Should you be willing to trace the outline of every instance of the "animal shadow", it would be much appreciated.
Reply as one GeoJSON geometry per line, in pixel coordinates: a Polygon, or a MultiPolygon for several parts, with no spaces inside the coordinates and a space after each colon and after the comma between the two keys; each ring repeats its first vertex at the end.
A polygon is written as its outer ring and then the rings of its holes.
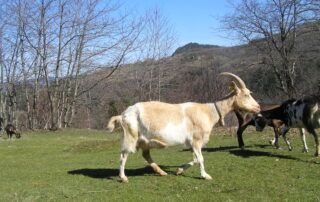
{"type": "MultiPolygon", "coordinates": [[[[212,148],[208,148],[206,147],[202,148],[202,151],[207,152],[213,152],[226,151],[238,148],[237,146],[221,146],[219,147],[212,148]]],[[[181,152],[188,152],[186,151],[192,152],[192,149],[190,148],[185,148],[187,149],[182,149],[181,152]]]]}
{"type": "MultiPolygon", "coordinates": [[[[271,145],[265,144],[257,144],[253,145],[244,147],[247,149],[242,150],[237,146],[225,146],[209,148],[202,148],[202,151],[207,152],[228,152],[233,155],[238,156],[245,158],[256,157],[262,156],[269,157],[273,157],[281,159],[287,159],[292,160],[303,161],[301,159],[287,155],[276,154],[269,152],[252,150],[252,148],[256,147],[261,148],[265,148],[272,147],[271,145]],[[251,148],[251,150],[248,150],[248,148],[251,148]]],[[[182,151],[191,151],[190,149],[186,149],[182,151]]]]}
{"type": "MultiPolygon", "coordinates": [[[[239,149],[239,147],[237,146],[219,146],[221,147],[207,148],[202,148],[202,151],[209,152],[218,152],[229,151],[237,149],[239,149]]],[[[245,146],[246,149],[255,147],[264,148],[270,147],[270,145],[264,144],[254,144],[256,145],[251,146],[253,145],[245,146]]]]}
{"type": "Polygon", "coordinates": [[[221,147],[206,148],[202,148],[202,151],[209,152],[217,152],[224,151],[228,151],[239,148],[240,147],[234,146],[219,146],[221,147]]]}
{"type": "MultiPolygon", "coordinates": [[[[93,178],[100,179],[112,179],[119,176],[119,169],[105,168],[99,168],[95,169],[87,168],[82,168],[84,169],[80,169],[68,171],[68,174],[75,175],[81,175],[93,178]]],[[[152,169],[148,166],[146,167],[135,169],[126,169],[126,174],[130,176],[142,176],[144,175],[153,173],[152,169]]]]}
{"type": "Polygon", "coordinates": [[[265,156],[266,157],[273,157],[277,158],[284,159],[294,160],[301,161],[301,159],[297,158],[287,155],[276,154],[268,152],[263,151],[249,150],[230,150],[229,153],[235,155],[235,156],[239,156],[244,158],[257,157],[265,156]]]}
{"type": "MultiPolygon", "coordinates": [[[[84,169],[80,169],[68,171],[68,174],[75,175],[81,175],[93,178],[100,179],[109,179],[111,180],[119,176],[119,169],[107,168],[99,168],[95,169],[87,168],[82,168],[84,169]]],[[[157,175],[152,169],[150,166],[146,166],[146,167],[134,169],[125,169],[126,175],[130,176],[131,177],[136,176],[153,175],[157,175]]],[[[177,167],[179,166],[167,166],[159,165],[160,167],[168,173],[174,173],[171,171],[166,170],[169,168],[177,167]]]]}

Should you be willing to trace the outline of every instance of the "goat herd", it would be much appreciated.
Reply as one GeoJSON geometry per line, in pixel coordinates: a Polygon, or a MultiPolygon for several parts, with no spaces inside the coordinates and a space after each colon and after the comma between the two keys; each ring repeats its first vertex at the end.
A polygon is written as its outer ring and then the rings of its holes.
{"type": "Polygon", "coordinates": [[[150,153],[150,149],[155,148],[163,148],[180,144],[184,144],[192,149],[193,153],[193,160],[183,165],[177,169],[177,175],[181,174],[195,164],[200,164],[200,173],[202,178],[209,180],[213,178],[205,171],[204,162],[201,150],[204,145],[208,142],[213,126],[219,123],[223,125],[225,116],[232,111],[236,113],[239,123],[237,134],[239,146],[244,149],[244,143],[242,137],[242,133],[248,125],[255,125],[258,131],[262,131],[265,126],[268,125],[274,128],[275,138],[272,143],[278,148],[278,138],[281,134],[291,151],[291,144],[286,138],[286,134],[290,128],[300,128],[303,144],[303,151],[307,153],[308,149],[305,142],[304,129],[313,135],[316,145],[316,149],[315,156],[320,156],[320,149],[318,136],[315,129],[320,127],[320,95],[307,96],[297,100],[293,99],[288,100],[278,105],[268,105],[258,104],[251,95],[249,90],[246,86],[242,79],[231,73],[225,72],[220,75],[232,78],[230,94],[220,100],[213,103],[191,103],[171,104],[153,101],[149,102],[139,102],[129,107],[120,115],[112,117],[109,122],[107,127],[110,132],[115,128],[116,124],[120,124],[123,130],[121,141],[120,170],[119,176],[122,182],[129,182],[125,174],[125,165],[129,153],[134,153],[137,149],[141,149],[143,158],[148,162],[155,172],[163,176],[167,174],[152,159],[150,153]]]}

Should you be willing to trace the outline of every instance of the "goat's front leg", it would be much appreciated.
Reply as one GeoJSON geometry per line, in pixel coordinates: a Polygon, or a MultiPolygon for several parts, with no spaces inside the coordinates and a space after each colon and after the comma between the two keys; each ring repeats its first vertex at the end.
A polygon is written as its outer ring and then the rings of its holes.
{"type": "Polygon", "coordinates": [[[308,147],[306,143],[305,130],[304,128],[299,128],[301,138],[303,146],[302,151],[303,152],[307,153],[308,151],[308,147]]]}
{"type": "Polygon", "coordinates": [[[128,179],[125,174],[124,169],[125,171],[125,166],[127,159],[128,156],[128,152],[124,151],[122,151],[120,157],[120,171],[119,176],[121,181],[124,182],[128,182],[128,179]]]}
{"type": "Polygon", "coordinates": [[[189,168],[193,166],[195,164],[199,163],[196,156],[194,152],[193,153],[193,161],[190,162],[185,164],[178,168],[176,174],[179,175],[180,175],[189,168]]]}
{"type": "Polygon", "coordinates": [[[308,129],[308,130],[314,137],[316,145],[316,151],[314,155],[317,157],[320,157],[320,148],[318,135],[315,130],[316,129],[308,129]]]}
{"type": "Polygon", "coordinates": [[[244,123],[244,115],[240,112],[237,110],[236,109],[235,113],[238,120],[238,122],[237,137],[239,148],[241,148],[243,151],[245,147],[243,139],[243,133],[246,128],[247,128],[248,124],[249,123],[245,124],[244,123]]]}
{"type": "Polygon", "coordinates": [[[200,165],[200,171],[201,177],[207,180],[212,180],[212,178],[205,170],[204,165],[204,161],[201,150],[202,145],[199,143],[197,143],[193,145],[193,151],[200,165]]]}
{"type": "Polygon", "coordinates": [[[243,134],[244,130],[248,127],[247,123],[246,125],[240,126],[239,127],[237,131],[237,136],[239,148],[241,148],[243,151],[245,148],[245,147],[243,139],[243,134]]]}
{"type": "Polygon", "coordinates": [[[292,151],[292,147],[290,142],[288,140],[286,136],[286,135],[289,130],[289,128],[285,126],[282,128],[282,135],[284,140],[288,147],[289,151],[292,151]]]}
{"type": "Polygon", "coordinates": [[[148,149],[146,149],[142,151],[142,155],[144,158],[150,165],[155,172],[162,176],[166,176],[168,174],[160,168],[152,159],[150,155],[150,150],[148,149]]]}

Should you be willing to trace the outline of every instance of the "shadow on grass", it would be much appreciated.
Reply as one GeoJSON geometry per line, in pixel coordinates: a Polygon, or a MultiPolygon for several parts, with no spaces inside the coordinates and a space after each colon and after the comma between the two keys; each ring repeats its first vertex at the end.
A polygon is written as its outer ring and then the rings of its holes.
{"type": "MultiPolygon", "coordinates": [[[[236,146],[223,146],[223,147],[207,148],[202,148],[202,151],[209,152],[215,152],[224,151],[228,151],[230,150],[240,148],[236,146]]],[[[191,153],[192,149],[190,148],[186,149],[181,150],[181,152],[190,151],[191,153]]]]}
{"type": "MultiPolygon", "coordinates": [[[[85,169],[80,169],[76,170],[68,171],[68,174],[75,175],[81,175],[93,178],[102,179],[112,179],[119,176],[119,169],[105,168],[89,169],[91,168],[83,168],[85,169]]],[[[154,173],[151,168],[147,166],[147,167],[135,169],[125,169],[126,175],[131,176],[141,176],[154,173]]]]}
{"type": "MultiPolygon", "coordinates": [[[[95,169],[87,168],[83,168],[85,169],[80,169],[68,171],[68,174],[75,175],[81,175],[93,178],[100,179],[113,179],[119,176],[119,169],[105,168],[99,168],[95,169]]],[[[153,174],[151,175],[157,175],[152,169],[150,166],[146,166],[146,167],[134,169],[125,169],[125,172],[127,176],[141,176],[153,174]]],[[[167,166],[159,165],[164,171],[171,174],[176,173],[166,169],[171,168],[175,168],[179,166],[167,166]]]]}
{"type": "Polygon", "coordinates": [[[237,149],[240,147],[236,146],[220,146],[222,147],[208,148],[202,148],[202,151],[209,152],[214,152],[227,151],[235,149],[237,149]]]}
{"type": "Polygon", "coordinates": [[[239,156],[244,158],[257,157],[265,156],[266,157],[275,157],[281,159],[286,159],[293,160],[302,161],[301,159],[287,155],[276,154],[268,152],[261,151],[245,150],[231,150],[233,151],[229,151],[229,153],[235,155],[235,156],[239,156]]]}
{"type": "MultiPolygon", "coordinates": [[[[272,147],[272,145],[268,144],[253,144],[255,145],[246,146],[244,150],[239,149],[239,147],[237,146],[226,146],[211,148],[203,148],[202,151],[207,152],[221,152],[225,151],[233,155],[243,157],[243,158],[258,157],[264,156],[265,157],[273,157],[281,159],[296,160],[296,161],[307,162],[301,159],[288,155],[275,154],[270,152],[260,151],[252,150],[252,148],[265,148],[272,147]],[[248,150],[248,148],[251,148],[251,150],[248,150]]],[[[186,149],[182,151],[191,151],[191,149],[186,149]]]]}
{"type": "MultiPolygon", "coordinates": [[[[219,146],[221,147],[206,148],[202,148],[202,151],[207,152],[217,152],[228,151],[236,149],[240,149],[239,148],[238,146],[219,146]]],[[[265,144],[254,144],[256,145],[245,146],[245,149],[250,148],[257,147],[262,148],[266,148],[271,147],[271,145],[265,144]]],[[[181,151],[192,151],[192,149],[184,149],[181,151]]]]}

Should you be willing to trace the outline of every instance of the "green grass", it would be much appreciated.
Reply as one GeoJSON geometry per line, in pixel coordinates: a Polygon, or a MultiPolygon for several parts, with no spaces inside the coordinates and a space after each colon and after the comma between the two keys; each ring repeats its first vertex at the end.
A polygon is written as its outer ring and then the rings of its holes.
{"type": "Polygon", "coordinates": [[[167,172],[169,176],[161,177],[153,173],[141,156],[140,152],[130,155],[126,167],[126,173],[129,178],[129,184],[118,183],[119,152],[120,148],[118,133],[108,134],[104,131],[86,130],[66,130],[55,132],[43,132],[27,133],[19,140],[8,141],[2,137],[0,141],[0,201],[149,201],[153,200],[160,201],[320,201],[320,159],[312,157],[315,150],[313,138],[308,134],[307,138],[310,151],[308,154],[301,153],[300,137],[293,135],[288,135],[294,147],[289,153],[281,138],[280,143],[283,149],[277,150],[268,145],[268,141],[272,136],[271,130],[263,133],[247,132],[244,136],[246,150],[242,151],[237,148],[237,141],[235,136],[225,135],[221,131],[211,136],[210,142],[203,150],[206,171],[213,177],[213,181],[199,179],[200,174],[198,166],[194,166],[181,176],[177,176],[174,174],[178,166],[191,160],[193,155],[181,146],[160,150],[152,150],[151,154],[155,161],[167,172]]]}

